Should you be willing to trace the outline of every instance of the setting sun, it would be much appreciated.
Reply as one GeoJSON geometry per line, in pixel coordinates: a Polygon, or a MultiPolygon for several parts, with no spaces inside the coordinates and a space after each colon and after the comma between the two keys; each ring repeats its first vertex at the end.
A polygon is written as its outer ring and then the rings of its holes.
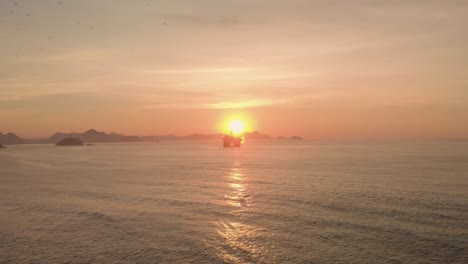
{"type": "Polygon", "coordinates": [[[312,0],[181,0],[107,0],[0,0],[0,241],[0,263],[282,263],[468,263],[468,29],[468,0],[344,0],[340,1],[312,0]]]}
{"type": "Polygon", "coordinates": [[[243,132],[244,132],[244,127],[245,127],[243,122],[238,120],[234,120],[229,123],[229,131],[235,134],[239,134],[243,132]]]}

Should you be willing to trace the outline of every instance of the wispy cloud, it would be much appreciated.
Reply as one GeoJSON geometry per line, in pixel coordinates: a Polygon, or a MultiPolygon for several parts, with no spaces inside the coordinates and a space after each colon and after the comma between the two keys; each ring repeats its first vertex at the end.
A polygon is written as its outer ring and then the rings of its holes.
{"type": "Polygon", "coordinates": [[[185,69],[163,70],[153,70],[147,71],[147,73],[156,74],[192,74],[213,73],[227,73],[242,72],[246,72],[255,70],[255,68],[245,67],[221,67],[217,68],[201,68],[185,69]]]}
{"type": "Polygon", "coordinates": [[[220,109],[248,108],[261,107],[266,106],[284,104],[288,101],[280,99],[255,99],[253,100],[233,101],[202,104],[201,104],[197,107],[201,108],[220,109]]]}

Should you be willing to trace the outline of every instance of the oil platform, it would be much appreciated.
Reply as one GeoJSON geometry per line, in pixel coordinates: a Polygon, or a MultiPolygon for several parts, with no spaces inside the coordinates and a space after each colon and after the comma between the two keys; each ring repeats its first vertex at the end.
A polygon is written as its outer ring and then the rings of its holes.
{"type": "Polygon", "coordinates": [[[235,136],[233,132],[228,133],[230,134],[225,134],[224,138],[223,139],[223,147],[226,148],[236,147],[240,147],[243,142],[243,137],[239,136],[235,136]]]}

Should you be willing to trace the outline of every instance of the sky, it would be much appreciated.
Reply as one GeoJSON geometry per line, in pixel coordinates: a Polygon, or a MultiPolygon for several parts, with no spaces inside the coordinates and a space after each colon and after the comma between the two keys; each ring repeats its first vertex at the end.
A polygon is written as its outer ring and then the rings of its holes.
{"type": "Polygon", "coordinates": [[[13,132],[22,137],[46,137],[55,132],[78,132],[93,128],[101,131],[135,135],[184,134],[222,132],[227,119],[243,119],[247,128],[275,136],[299,135],[309,139],[468,138],[468,1],[442,0],[384,1],[336,0],[163,0],[159,1],[93,0],[0,0],[0,133],[13,132]]]}

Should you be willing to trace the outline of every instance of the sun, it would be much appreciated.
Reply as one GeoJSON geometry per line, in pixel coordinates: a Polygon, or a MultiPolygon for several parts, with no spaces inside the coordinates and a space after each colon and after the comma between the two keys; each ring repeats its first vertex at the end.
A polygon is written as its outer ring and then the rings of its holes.
{"type": "Polygon", "coordinates": [[[224,113],[219,116],[219,121],[217,125],[217,130],[224,134],[232,134],[235,136],[242,137],[246,133],[254,128],[255,120],[248,113],[244,112],[234,112],[232,113],[224,113]]]}
{"type": "Polygon", "coordinates": [[[243,122],[239,120],[234,120],[229,123],[229,131],[233,133],[234,134],[240,134],[244,132],[244,130],[245,126],[243,122]]]}

